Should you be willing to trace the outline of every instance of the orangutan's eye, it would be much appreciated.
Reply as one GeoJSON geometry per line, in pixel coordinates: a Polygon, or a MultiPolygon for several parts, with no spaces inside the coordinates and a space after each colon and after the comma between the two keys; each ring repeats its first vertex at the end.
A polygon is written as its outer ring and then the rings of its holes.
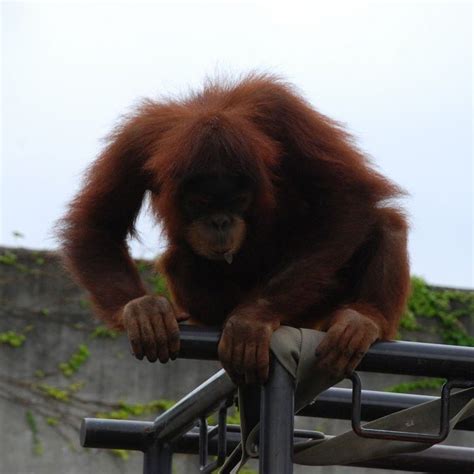
{"type": "Polygon", "coordinates": [[[195,204],[202,207],[208,206],[210,203],[210,198],[205,196],[195,196],[192,200],[194,203],[195,204]]]}
{"type": "Polygon", "coordinates": [[[233,205],[239,208],[240,209],[244,210],[249,206],[251,198],[250,193],[246,192],[242,193],[240,193],[233,198],[232,201],[233,205]]]}

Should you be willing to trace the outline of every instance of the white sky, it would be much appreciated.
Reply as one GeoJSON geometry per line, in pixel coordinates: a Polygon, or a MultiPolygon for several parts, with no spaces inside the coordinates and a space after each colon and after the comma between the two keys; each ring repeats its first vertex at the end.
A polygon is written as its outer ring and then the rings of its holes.
{"type": "MultiPolygon", "coordinates": [[[[411,219],[410,249],[412,272],[426,278],[429,282],[449,286],[474,287],[473,262],[472,48],[472,2],[442,2],[294,1],[240,1],[84,3],[2,2],[1,165],[0,244],[44,248],[55,248],[52,226],[79,187],[81,174],[102,148],[102,140],[119,117],[141,98],[185,91],[216,71],[240,73],[254,68],[279,73],[297,85],[317,109],[346,124],[360,144],[384,173],[407,189],[411,196],[404,201],[411,219]],[[14,230],[24,234],[23,239],[13,238],[14,230]]],[[[154,256],[162,247],[158,231],[143,214],[139,222],[143,243],[132,242],[134,256],[154,256]]]]}

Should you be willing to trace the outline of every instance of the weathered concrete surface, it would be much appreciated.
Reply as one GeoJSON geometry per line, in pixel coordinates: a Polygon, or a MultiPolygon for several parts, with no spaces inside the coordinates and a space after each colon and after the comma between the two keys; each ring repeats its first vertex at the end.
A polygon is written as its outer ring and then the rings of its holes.
{"type": "MultiPolygon", "coordinates": [[[[126,339],[122,337],[115,339],[94,338],[90,335],[97,325],[85,304],[85,294],[61,271],[55,253],[36,253],[19,249],[9,249],[18,258],[7,264],[0,264],[0,333],[11,330],[24,334],[26,338],[22,346],[17,348],[0,343],[0,474],[33,474],[136,473],[141,472],[141,453],[131,453],[129,460],[123,460],[107,451],[81,449],[77,433],[82,416],[95,416],[101,401],[113,403],[122,400],[132,403],[143,403],[158,399],[178,399],[219,369],[218,363],[178,360],[164,366],[136,360],[130,355],[126,339]],[[83,388],[71,396],[72,400],[61,402],[42,396],[32,388],[42,383],[59,388],[66,388],[73,382],[85,382],[83,388]],[[87,345],[91,354],[89,359],[72,377],[65,377],[58,369],[59,364],[69,359],[80,343],[87,345]],[[52,412],[60,417],[58,427],[49,426],[44,415],[52,412]],[[37,427],[37,435],[25,419],[28,411],[32,413],[37,427]],[[37,370],[45,372],[46,377],[38,377],[37,370]],[[42,454],[34,453],[40,449],[38,445],[42,447],[42,454]]],[[[298,419],[296,424],[335,434],[350,428],[348,422],[319,419],[298,419]]],[[[364,388],[381,389],[410,378],[364,375],[364,388]]],[[[197,461],[195,457],[175,456],[174,470],[175,474],[197,472],[197,461]]],[[[361,469],[335,467],[312,468],[297,467],[296,473],[338,473],[365,472],[361,469]]],[[[447,442],[468,446],[472,445],[473,435],[457,432],[447,442]]],[[[394,471],[367,470],[367,472],[390,472],[394,471]]],[[[153,419],[154,414],[148,414],[144,419],[153,419]]],[[[111,410],[104,406],[101,411],[111,410]]],[[[0,256],[6,250],[0,249],[0,256]]]]}

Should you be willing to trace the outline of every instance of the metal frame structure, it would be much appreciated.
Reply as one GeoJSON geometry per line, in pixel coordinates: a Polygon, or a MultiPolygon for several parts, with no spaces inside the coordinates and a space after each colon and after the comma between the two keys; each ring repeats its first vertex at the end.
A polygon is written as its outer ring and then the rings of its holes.
{"type": "MultiPolygon", "coordinates": [[[[233,456],[227,462],[229,469],[238,463],[241,454],[236,449],[240,441],[240,427],[226,424],[227,409],[233,402],[235,391],[224,372],[220,371],[209,379],[152,422],[85,418],[81,428],[81,446],[114,449],[137,450],[144,452],[143,474],[170,474],[173,453],[199,454],[199,467],[196,472],[209,473],[220,467],[228,455],[233,456]],[[216,426],[207,426],[206,417],[217,410],[219,422],[216,426]],[[210,454],[218,457],[212,462],[207,461],[210,454]]],[[[353,376],[353,389],[331,388],[321,394],[316,403],[305,408],[299,415],[332,418],[352,419],[354,430],[360,436],[423,442],[438,442],[446,437],[448,408],[451,387],[474,387],[474,348],[411,342],[377,342],[367,353],[357,370],[363,371],[449,378],[443,390],[440,418],[440,432],[434,436],[421,433],[410,433],[363,429],[360,424],[361,420],[371,420],[435,398],[426,396],[388,393],[362,390],[359,378],[353,376]]],[[[268,382],[256,394],[260,401],[259,471],[263,474],[289,474],[293,472],[292,453],[294,444],[304,440],[320,438],[321,433],[304,430],[294,430],[294,381],[281,365],[273,358],[268,382]]],[[[434,446],[422,452],[399,455],[358,464],[353,466],[415,471],[465,474],[474,472],[474,449],[444,445],[434,446]]],[[[220,331],[183,325],[181,329],[181,351],[179,357],[206,360],[216,360],[220,331]]],[[[474,417],[459,424],[455,429],[474,430],[474,417]]]]}

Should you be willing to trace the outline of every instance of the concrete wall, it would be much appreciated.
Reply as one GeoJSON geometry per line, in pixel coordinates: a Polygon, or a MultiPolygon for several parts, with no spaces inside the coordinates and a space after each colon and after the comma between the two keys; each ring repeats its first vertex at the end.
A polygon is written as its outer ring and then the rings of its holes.
{"type": "MultiPolygon", "coordinates": [[[[92,319],[83,293],[62,271],[54,253],[40,252],[0,248],[0,256],[10,251],[12,255],[0,264],[0,334],[10,331],[26,336],[20,347],[11,347],[7,342],[0,345],[0,474],[25,474],[134,473],[141,472],[141,453],[132,453],[127,461],[107,451],[84,449],[79,446],[78,427],[83,416],[95,416],[98,411],[110,411],[112,405],[120,401],[142,404],[157,399],[178,399],[219,369],[218,363],[179,360],[163,365],[137,361],[130,355],[127,340],[123,337],[112,339],[91,336],[98,323],[92,319]],[[81,343],[87,345],[91,356],[72,376],[66,377],[57,367],[69,359],[81,343]],[[40,384],[68,391],[68,401],[59,401],[45,394],[40,384]]],[[[298,418],[297,426],[320,429],[332,435],[350,428],[348,422],[298,418]]],[[[366,389],[381,389],[409,378],[366,375],[363,382],[366,389]]],[[[197,473],[197,461],[195,457],[175,456],[174,473],[197,473]]],[[[314,468],[298,467],[296,473],[336,473],[365,472],[361,469],[336,467],[314,468]]],[[[473,435],[458,432],[447,442],[472,446],[473,435]]],[[[144,419],[153,419],[155,414],[147,414],[144,419]]],[[[367,472],[390,472],[378,470],[367,470],[367,472]]]]}

